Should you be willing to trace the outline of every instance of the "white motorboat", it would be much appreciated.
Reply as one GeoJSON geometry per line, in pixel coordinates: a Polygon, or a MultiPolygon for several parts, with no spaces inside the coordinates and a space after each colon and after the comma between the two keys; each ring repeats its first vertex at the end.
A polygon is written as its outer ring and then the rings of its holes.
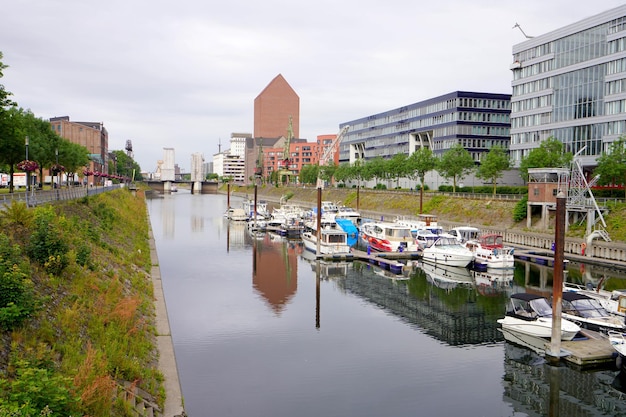
{"type": "Polygon", "coordinates": [[[400,217],[396,218],[395,222],[401,225],[406,226],[410,228],[414,236],[421,230],[432,232],[431,233],[439,235],[443,233],[443,228],[437,224],[437,216],[433,214],[419,214],[417,218],[405,217],[400,217]]]}
{"type": "MultiPolygon", "coordinates": [[[[263,200],[258,200],[256,204],[256,218],[260,220],[266,219],[270,218],[270,213],[268,209],[268,205],[267,201],[263,200]]],[[[253,219],[255,216],[255,207],[254,200],[248,199],[244,199],[242,205],[242,207],[246,214],[248,215],[249,219],[253,219]]]]}
{"type": "Polygon", "coordinates": [[[338,206],[338,210],[335,215],[335,219],[346,219],[353,223],[356,227],[360,222],[361,218],[361,214],[353,208],[345,206],[338,206]]]}
{"type": "Polygon", "coordinates": [[[503,237],[499,234],[486,234],[480,236],[477,240],[467,240],[464,245],[472,252],[474,256],[473,261],[474,267],[481,269],[487,268],[492,269],[499,268],[514,268],[515,264],[514,253],[514,248],[503,245],[503,237]]]}
{"type": "Polygon", "coordinates": [[[229,220],[236,221],[247,221],[248,217],[243,209],[239,208],[230,208],[226,211],[225,215],[229,220]]]}
{"type": "MultiPolygon", "coordinates": [[[[552,334],[552,308],[547,299],[538,295],[525,293],[518,293],[511,295],[505,317],[496,321],[502,326],[503,333],[506,331],[513,334],[518,338],[523,339],[527,336],[549,340],[552,334]]],[[[563,318],[561,320],[561,340],[567,341],[571,340],[577,335],[580,330],[580,325],[563,318]]]]}
{"type": "Polygon", "coordinates": [[[608,338],[611,345],[615,350],[618,354],[622,363],[622,367],[626,365],[626,363],[624,360],[626,357],[626,335],[620,332],[608,331],[608,338]]]}
{"type": "Polygon", "coordinates": [[[596,299],[592,298],[587,295],[580,292],[570,291],[565,291],[562,295],[562,316],[569,320],[580,324],[581,326],[590,330],[606,333],[610,331],[625,332],[626,328],[623,317],[619,317],[608,312],[596,299]]]}
{"type": "Polygon", "coordinates": [[[396,223],[384,222],[369,222],[361,225],[361,237],[372,249],[383,252],[394,252],[417,251],[417,245],[412,235],[409,227],[403,226],[396,223]]]}
{"type": "Polygon", "coordinates": [[[422,249],[422,257],[425,262],[431,262],[443,265],[465,267],[469,265],[473,259],[473,253],[454,238],[450,237],[441,236],[429,246],[422,249]]]}
{"type": "Polygon", "coordinates": [[[416,231],[415,238],[416,242],[418,246],[418,250],[422,250],[427,247],[429,247],[441,236],[428,229],[422,229],[416,231]]]}
{"type": "Polygon", "coordinates": [[[319,253],[333,255],[350,254],[350,247],[347,242],[348,236],[344,230],[336,226],[324,225],[326,226],[320,227],[319,235],[317,229],[308,228],[301,236],[305,249],[313,253],[317,253],[318,245],[319,240],[319,253]]]}
{"type": "Polygon", "coordinates": [[[445,233],[450,236],[452,236],[462,243],[466,242],[470,240],[477,240],[481,234],[480,229],[470,226],[460,226],[452,229],[445,233]]]}
{"type": "Polygon", "coordinates": [[[591,283],[587,286],[579,284],[564,282],[563,292],[573,291],[582,293],[597,300],[609,313],[623,317],[626,317],[626,290],[621,289],[609,291],[602,289],[599,284],[596,288],[591,283]]]}

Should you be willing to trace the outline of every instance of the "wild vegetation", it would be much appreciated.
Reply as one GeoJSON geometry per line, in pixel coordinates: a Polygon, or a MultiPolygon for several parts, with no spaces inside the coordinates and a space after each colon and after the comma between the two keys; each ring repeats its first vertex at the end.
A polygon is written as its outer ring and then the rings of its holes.
{"type": "Polygon", "coordinates": [[[148,273],[150,266],[147,212],[144,199],[122,189],[52,206],[27,209],[22,203],[14,203],[0,212],[0,416],[72,415],[119,416],[131,415],[125,403],[116,397],[120,384],[127,381],[153,394],[163,404],[162,377],[156,367],[156,359],[152,286],[148,273]]]}

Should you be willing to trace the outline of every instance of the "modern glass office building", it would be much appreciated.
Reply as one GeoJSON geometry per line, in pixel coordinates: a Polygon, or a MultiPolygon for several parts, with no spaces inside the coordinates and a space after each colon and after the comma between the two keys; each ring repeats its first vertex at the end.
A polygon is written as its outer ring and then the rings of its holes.
{"type": "Polygon", "coordinates": [[[510,95],[473,92],[456,91],[448,94],[341,124],[340,129],[349,124],[349,128],[339,147],[339,163],[352,162],[358,159],[368,160],[378,157],[388,158],[398,153],[411,154],[421,147],[430,147],[437,156],[459,143],[469,151],[476,162],[496,144],[508,149],[510,137],[510,95]]]}
{"type": "Polygon", "coordinates": [[[585,169],[592,169],[596,164],[596,159],[615,140],[626,133],[626,4],[513,46],[511,114],[511,132],[510,155],[515,166],[519,166],[520,160],[547,138],[554,137],[563,142],[567,151],[578,154],[585,169]]]}

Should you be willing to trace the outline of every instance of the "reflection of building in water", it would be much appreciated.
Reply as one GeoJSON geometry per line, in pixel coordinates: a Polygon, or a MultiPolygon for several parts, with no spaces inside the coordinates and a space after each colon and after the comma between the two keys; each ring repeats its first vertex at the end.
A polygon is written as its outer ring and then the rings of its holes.
{"type": "Polygon", "coordinates": [[[605,371],[585,372],[565,366],[555,367],[548,365],[540,356],[529,350],[509,343],[505,343],[504,375],[503,380],[504,390],[503,399],[511,404],[515,412],[521,412],[527,415],[549,415],[548,410],[559,410],[555,415],[568,416],[589,416],[626,415],[626,403],[624,399],[624,393],[613,388],[615,373],[611,371],[605,371]]]}
{"type": "Polygon", "coordinates": [[[196,198],[198,199],[192,199],[191,202],[192,208],[191,213],[191,232],[203,232],[204,228],[204,199],[196,198]]]}
{"type": "Polygon", "coordinates": [[[375,274],[367,264],[354,262],[354,267],[349,269],[346,278],[338,281],[340,287],[386,310],[423,330],[428,334],[451,345],[480,344],[503,340],[503,336],[498,330],[497,318],[501,316],[500,312],[504,310],[505,299],[488,299],[490,303],[500,303],[495,306],[490,306],[490,311],[497,311],[497,316],[488,315],[483,309],[481,304],[476,302],[475,289],[463,286],[447,291],[437,289],[428,283],[424,272],[419,271],[408,281],[397,281],[375,274]]]}
{"type": "Polygon", "coordinates": [[[163,197],[162,212],[163,232],[165,239],[170,240],[174,238],[175,234],[175,201],[171,195],[166,195],[163,197]]]}
{"type": "Polygon", "coordinates": [[[296,242],[285,240],[271,240],[267,233],[265,239],[253,246],[253,286],[267,301],[274,312],[279,314],[292,297],[297,292],[297,258],[302,249],[298,246],[296,242]]]}

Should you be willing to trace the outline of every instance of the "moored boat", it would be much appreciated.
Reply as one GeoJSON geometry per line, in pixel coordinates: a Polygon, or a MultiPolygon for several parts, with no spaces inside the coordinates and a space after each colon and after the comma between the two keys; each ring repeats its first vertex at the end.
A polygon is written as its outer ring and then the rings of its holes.
{"type": "Polygon", "coordinates": [[[619,317],[608,312],[597,300],[579,292],[565,291],[562,295],[562,316],[568,320],[573,321],[590,330],[601,332],[606,334],[610,331],[625,332],[626,328],[623,317],[619,317]]]}
{"type": "Polygon", "coordinates": [[[422,249],[421,251],[423,260],[426,262],[431,262],[444,265],[454,266],[467,267],[473,259],[473,255],[471,251],[460,244],[455,238],[449,237],[441,236],[429,246],[422,249]]]}
{"type": "Polygon", "coordinates": [[[503,237],[499,234],[485,234],[476,239],[468,240],[463,245],[470,250],[474,254],[473,263],[475,268],[483,269],[488,268],[493,269],[510,268],[514,268],[515,264],[514,253],[514,248],[503,245],[503,237]]]}
{"type": "Polygon", "coordinates": [[[304,248],[310,252],[317,253],[319,243],[319,254],[344,255],[350,254],[350,247],[347,242],[348,237],[346,232],[342,229],[338,227],[321,227],[319,232],[315,229],[309,229],[302,233],[301,237],[303,242],[304,248]]]}
{"type": "Polygon", "coordinates": [[[409,227],[403,226],[396,223],[384,222],[369,222],[362,225],[360,234],[362,238],[372,249],[383,252],[396,252],[417,251],[417,245],[412,235],[409,227]]]}
{"type": "Polygon", "coordinates": [[[609,313],[623,317],[626,317],[626,290],[622,289],[609,291],[601,288],[600,285],[595,286],[588,284],[589,286],[574,283],[564,282],[563,292],[579,292],[597,300],[609,313]]]}
{"type": "MultiPolygon", "coordinates": [[[[549,341],[552,335],[552,308],[546,298],[538,295],[525,293],[517,293],[511,295],[504,318],[496,321],[501,325],[503,333],[509,341],[527,346],[530,344],[534,346],[549,341]]],[[[572,340],[576,336],[580,330],[580,326],[562,317],[561,322],[561,340],[566,341],[572,340]]]]}

